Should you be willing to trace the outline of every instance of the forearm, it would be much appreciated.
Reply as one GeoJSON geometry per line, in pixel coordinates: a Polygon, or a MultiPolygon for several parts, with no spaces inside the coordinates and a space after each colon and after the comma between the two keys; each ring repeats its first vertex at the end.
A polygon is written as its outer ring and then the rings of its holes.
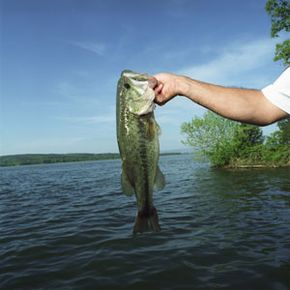
{"type": "Polygon", "coordinates": [[[178,94],[185,96],[195,102],[227,118],[238,121],[259,125],[267,125],[273,122],[277,121],[277,119],[284,117],[284,112],[272,105],[264,96],[261,91],[249,89],[229,88],[193,80],[187,77],[178,77],[178,94]]]}

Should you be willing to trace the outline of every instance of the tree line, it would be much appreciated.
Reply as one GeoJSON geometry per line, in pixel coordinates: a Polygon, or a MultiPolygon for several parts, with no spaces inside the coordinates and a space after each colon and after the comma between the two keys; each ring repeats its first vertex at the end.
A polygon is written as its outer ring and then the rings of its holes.
{"type": "Polygon", "coordinates": [[[89,161],[100,160],[115,159],[120,158],[119,154],[115,153],[103,153],[99,154],[81,153],[74,153],[72,154],[26,154],[12,155],[0,156],[0,166],[14,166],[21,165],[42,164],[57,163],[68,162],[89,161]]]}

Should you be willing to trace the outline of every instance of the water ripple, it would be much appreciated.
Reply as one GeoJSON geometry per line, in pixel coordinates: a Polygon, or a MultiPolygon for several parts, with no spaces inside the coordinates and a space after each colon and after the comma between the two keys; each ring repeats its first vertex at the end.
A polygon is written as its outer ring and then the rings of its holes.
{"type": "Polygon", "coordinates": [[[164,190],[154,195],[155,206],[158,210],[162,231],[158,233],[148,233],[133,235],[132,230],[136,213],[136,198],[123,195],[120,188],[120,160],[63,164],[28,166],[0,169],[1,178],[0,185],[0,285],[1,289],[146,289],[266,289],[290,290],[290,236],[289,232],[290,216],[290,185],[288,169],[232,170],[210,169],[208,165],[194,163],[189,155],[161,157],[161,166],[166,176],[167,184],[164,190]]]}

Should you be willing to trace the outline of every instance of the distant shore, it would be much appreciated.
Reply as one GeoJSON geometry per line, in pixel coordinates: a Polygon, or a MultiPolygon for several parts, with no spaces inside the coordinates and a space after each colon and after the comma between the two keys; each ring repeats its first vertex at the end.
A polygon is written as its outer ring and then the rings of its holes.
{"type": "MultiPolygon", "coordinates": [[[[10,155],[0,156],[0,167],[4,167],[24,165],[47,164],[57,163],[76,162],[90,161],[105,160],[120,159],[120,155],[117,153],[101,153],[97,154],[87,153],[73,153],[69,154],[24,154],[10,155]]],[[[171,153],[161,153],[160,156],[169,155],[178,155],[183,153],[176,152],[171,153]]]]}

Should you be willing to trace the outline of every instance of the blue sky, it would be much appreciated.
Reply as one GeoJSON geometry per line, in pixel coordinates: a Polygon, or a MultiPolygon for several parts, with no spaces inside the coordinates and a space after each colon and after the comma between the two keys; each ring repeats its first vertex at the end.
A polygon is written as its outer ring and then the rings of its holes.
{"type": "MultiPolygon", "coordinates": [[[[0,0],[0,99],[0,135],[1,141],[0,154],[38,153],[105,152],[117,152],[115,125],[115,102],[116,84],[122,70],[127,69],[153,74],[163,71],[167,71],[185,74],[193,78],[228,86],[239,86],[259,89],[273,81],[283,69],[282,64],[273,61],[276,40],[270,39],[270,20],[264,9],[266,1],[258,0],[154,0],[143,1],[119,0],[0,0]]],[[[180,96],[166,105],[156,109],[156,118],[160,125],[162,132],[160,139],[162,151],[181,148],[180,123],[191,120],[194,115],[201,116],[206,110],[180,96]]],[[[271,125],[266,132],[273,130],[271,125]]]]}

